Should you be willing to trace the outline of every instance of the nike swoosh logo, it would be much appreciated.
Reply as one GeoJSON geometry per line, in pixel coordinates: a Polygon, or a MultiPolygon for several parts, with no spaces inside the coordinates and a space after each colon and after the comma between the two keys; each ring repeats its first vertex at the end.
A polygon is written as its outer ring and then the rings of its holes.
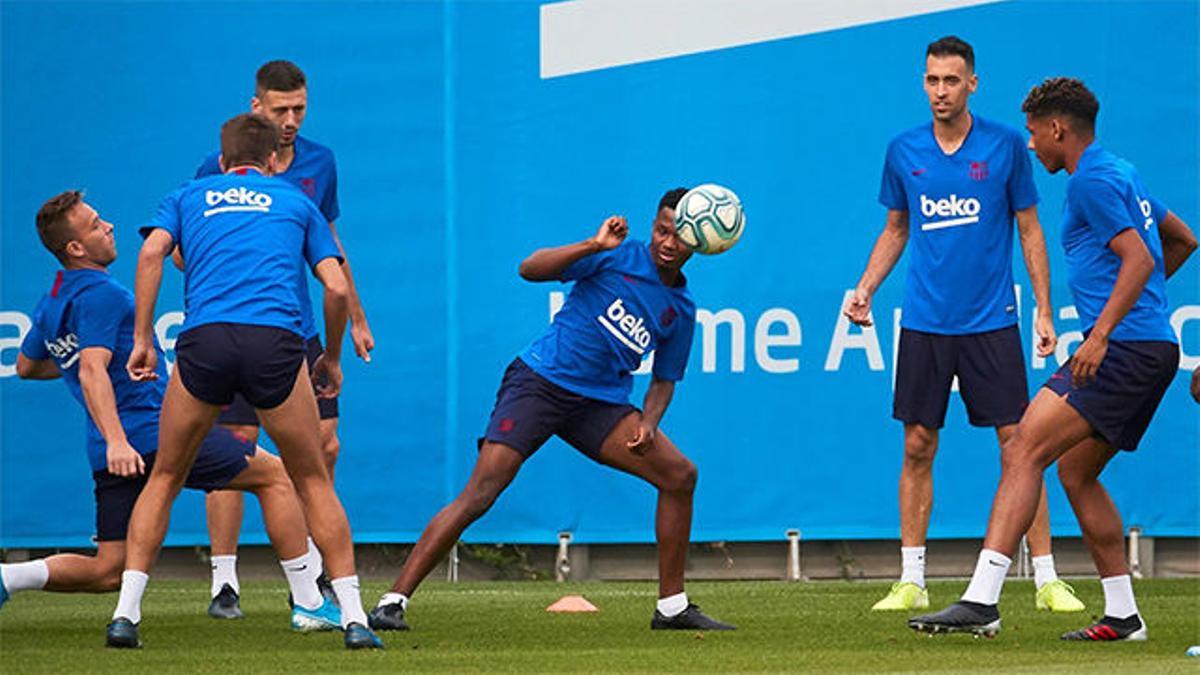
{"type": "Polygon", "coordinates": [[[995,561],[991,560],[988,560],[989,565],[991,565],[997,567],[1003,567],[1004,565],[995,561]]]}
{"type": "Polygon", "coordinates": [[[927,169],[923,168],[919,168],[921,169],[916,169],[911,172],[913,176],[919,176],[926,172],[927,169]]]}

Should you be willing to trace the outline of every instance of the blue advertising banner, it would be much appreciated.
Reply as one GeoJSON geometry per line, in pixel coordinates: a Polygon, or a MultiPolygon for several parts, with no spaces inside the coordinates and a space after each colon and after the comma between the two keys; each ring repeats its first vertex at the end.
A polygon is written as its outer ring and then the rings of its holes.
{"type": "MultiPolygon", "coordinates": [[[[926,43],[952,33],[973,43],[980,83],[970,108],[992,120],[1022,128],[1021,100],[1045,76],[1070,75],[1085,80],[1102,102],[1097,134],[1106,147],[1136,164],[1153,194],[1192,226],[1200,225],[1198,3],[909,1],[897,3],[674,3],[661,1],[479,2],[0,3],[0,542],[2,547],[85,546],[94,528],[92,485],[84,451],[84,413],[60,383],[19,381],[13,364],[32,309],[58,269],[37,238],[32,216],[47,197],[75,187],[118,229],[114,277],[132,287],[139,227],[216,145],[220,122],[248,109],[256,67],[273,58],[293,59],[309,76],[309,112],[302,133],[336,152],[342,215],[337,222],[378,346],[369,365],[346,356],[337,484],[359,542],[411,541],[465,482],[505,365],[544,328],[569,287],[522,282],[515,269],[533,249],[587,238],[610,213],[627,215],[633,237],[647,238],[658,197],[668,188],[715,181],[736,190],[746,207],[746,235],[730,253],[692,259],[685,270],[699,309],[690,363],[662,427],[700,470],[694,540],[779,540],[792,527],[815,539],[898,537],[896,487],[903,453],[901,424],[890,417],[905,256],[874,299],[874,328],[851,326],[839,312],[884,224],[885,209],[876,202],[885,147],[894,134],[930,119],[921,81],[926,43]]],[[[1126,521],[1153,536],[1200,536],[1200,413],[1187,392],[1191,371],[1200,364],[1200,262],[1193,260],[1166,286],[1182,352],[1180,370],[1138,451],[1114,459],[1104,478],[1126,521]]],[[[555,439],[535,455],[489,514],[466,532],[466,540],[551,543],[565,529],[581,543],[653,541],[654,489],[601,467],[555,439]]],[[[954,394],[935,465],[932,538],[982,536],[1000,470],[995,432],[970,426],[954,394]]],[[[1059,232],[1066,176],[1048,174],[1034,161],[1040,216],[1049,247],[1058,350],[1046,360],[1032,356],[1034,300],[1018,246],[1012,257],[1031,388],[1039,386],[1083,339],[1066,282],[1059,232]]],[[[204,544],[203,496],[185,493],[175,508],[168,544],[204,544]]],[[[159,303],[159,334],[170,348],[182,320],[180,276],[169,271],[159,303]]],[[[1052,469],[1047,475],[1054,532],[1079,533],[1052,469]]],[[[266,542],[260,519],[250,508],[243,541],[266,542]]],[[[639,404],[649,378],[639,374],[632,402],[639,404]]]]}

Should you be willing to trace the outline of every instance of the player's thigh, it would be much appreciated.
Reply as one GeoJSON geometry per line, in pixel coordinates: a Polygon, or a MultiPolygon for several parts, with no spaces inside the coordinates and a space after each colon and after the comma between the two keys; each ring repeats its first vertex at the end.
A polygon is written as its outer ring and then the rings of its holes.
{"type": "Polygon", "coordinates": [[[997,428],[1017,424],[1029,402],[1024,353],[1018,328],[1012,326],[998,330],[954,337],[958,343],[956,373],[959,380],[960,392],[968,414],[969,421],[973,426],[997,428]]]}
{"type": "Polygon", "coordinates": [[[608,435],[594,459],[603,464],[639,477],[660,488],[668,489],[693,484],[696,477],[696,468],[661,429],[657,431],[653,447],[641,455],[631,452],[628,443],[637,436],[640,414],[631,412],[621,419],[608,435]]]}
{"type": "Polygon", "coordinates": [[[1047,466],[1075,445],[1092,436],[1093,429],[1086,419],[1062,397],[1050,389],[1041,388],[1026,411],[1012,436],[1002,449],[1002,462],[1032,463],[1047,466]]]}
{"type": "Polygon", "coordinates": [[[943,426],[953,379],[956,358],[952,336],[944,336],[906,329],[902,329],[897,355],[896,374],[892,417],[906,424],[913,424],[932,429],[939,429],[943,426]]]}
{"type": "Polygon", "coordinates": [[[525,458],[516,448],[497,442],[485,441],[480,446],[476,461],[464,492],[468,494],[492,499],[503,491],[513,480],[523,464],[525,458]]]}
{"type": "Polygon", "coordinates": [[[274,441],[289,475],[294,479],[300,476],[325,476],[326,472],[320,450],[318,410],[309,379],[307,367],[302,365],[297,374],[291,391],[281,404],[269,409],[259,409],[258,414],[263,427],[274,441]]]}
{"type": "Polygon", "coordinates": [[[153,472],[170,475],[180,480],[186,476],[206,435],[213,426],[220,409],[217,405],[207,403],[192,395],[183,384],[180,376],[174,375],[168,382],[160,414],[159,441],[153,472]]]}
{"type": "Polygon", "coordinates": [[[1060,481],[1068,493],[1073,489],[1096,480],[1116,453],[1115,449],[1101,438],[1092,435],[1068,449],[1057,461],[1057,469],[1060,481]]]}

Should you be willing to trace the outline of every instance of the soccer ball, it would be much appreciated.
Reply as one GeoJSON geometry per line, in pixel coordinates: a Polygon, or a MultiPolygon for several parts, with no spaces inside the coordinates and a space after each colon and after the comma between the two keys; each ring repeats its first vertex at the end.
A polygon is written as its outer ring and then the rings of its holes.
{"type": "Polygon", "coordinates": [[[684,243],[695,251],[704,254],[716,254],[726,251],[738,241],[743,232],[745,220],[741,202],[735,193],[727,188],[714,184],[704,184],[693,188],[684,195],[676,208],[675,223],[677,234],[684,243]]]}

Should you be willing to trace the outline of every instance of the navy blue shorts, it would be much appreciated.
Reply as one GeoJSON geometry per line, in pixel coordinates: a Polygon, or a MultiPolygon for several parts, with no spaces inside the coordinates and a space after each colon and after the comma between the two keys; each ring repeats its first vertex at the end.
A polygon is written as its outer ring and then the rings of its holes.
{"type": "Polygon", "coordinates": [[[304,339],[297,334],[277,327],[213,322],[190,329],[180,335],[176,344],[176,367],[183,385],[195,398],[212,405],[225,406],[231,404],[235,394],[239,393],[256,409],[272,409],[283,403],[291,393],[306,354],[304,339]]]}
{"type": "Polygon", "coordinates": [[[479,442],[496,442],[512,447],[527,459],[553,435],[557,435],[575,448],[594,459],[598,459],[603,443],[621,419],[638,410],[633,405],[600,401],[577,394],[548,381],[529,367],[518,357],[507,367],[498,392],[495,406],[485,433],[479,442]]]}
{"type": "MultiPolygon", "coordinates": [[[[103,470],[94,472],[96,511],[96,541],[122,541],[126,539],[128,523],[136,500],[145,486],[157,453],[143,455],[146,470],[144,474],[131,477],[120,477],[103,470]]],[[[248,466],[247,458],[255,454],[256,445],[221,428],[215,427],[204,439],[185,483],[186,487],[208,491],[222,489],[248,466]]]]}
{"type": "MultiPolygon", "coordinates": [[[[259,426],[259,421],[254,408],[239,394],[235,394],[233,401],[222,409],[217,424],[234,425],[259,426]]],[[[330,398],[317,397],[320,419],[337,419],[339,415],[338,397],[330,398]]],[[[310,373],[318,358],[325,352],[319,336],[312,336],[306,342],[306,356],[310,373]]],[[[325,378],[321,378],[320,384],[325,384],[325,378]]]]}
{"type": "Polygon", "coordinates": [[[1043,386],[1064,398],[1092,427],[1095,434],[1116,449],[1132,451],[1136,449],[1160,402],[1177,373],[1180,355],[1178,344],[1162,341],[1110,341],[1106,354],[1092,380],[1084,387],[1073,386],[1069,359],[1043,386]]]}
{"type": "Polygon", "coordinates": [[[953,379],[958,376],[960,393],[967,410],[970,424],[982,427],[998,427],[1018,423],[1029,401],[1025,364],[1019,329],[1014,325],[1003,329],[966,335],[944,335],[921,332],[902,328],[897,359],[893,417],[903,422],[938,429],[943,426],[953,379]]]}

